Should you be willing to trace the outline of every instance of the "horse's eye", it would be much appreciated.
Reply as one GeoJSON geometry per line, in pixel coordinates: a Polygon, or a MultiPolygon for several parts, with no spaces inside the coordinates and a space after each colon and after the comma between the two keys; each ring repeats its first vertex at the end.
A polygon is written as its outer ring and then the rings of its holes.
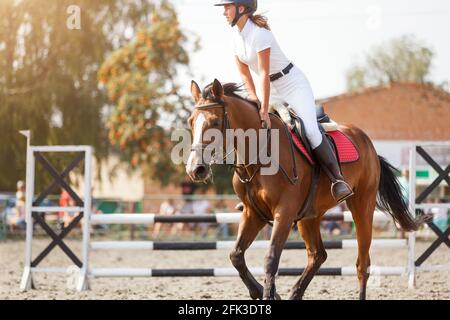
{"type": "Polygon", "coordinates": [[[214,121],[213,124],[214,127],[218,127],[220,123],[218,122],[220,121],[214,121]]]}

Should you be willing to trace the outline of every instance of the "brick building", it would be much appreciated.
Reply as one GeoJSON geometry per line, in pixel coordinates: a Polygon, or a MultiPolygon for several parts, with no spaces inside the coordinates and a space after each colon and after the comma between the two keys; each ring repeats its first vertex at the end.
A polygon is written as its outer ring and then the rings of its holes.
{"type": "Polygon", "coordinates": [[[363,129],[374,140],[384,140],[397,141],[401,140],[414,141],[423,141],[450,140],[449,122],[450,118],[450,93],[429,85],[424,85],[413,83],[395,83],[388,86],[383,86],[366,89],[358,92],[331,97],[320,101],[331,116],[338,122],[351,123],[363,129]]]}
{"type": "MultiPolygon", "coordinates": [[[[378,153],[386,158],[395,166],[400,169],[407,169],[409,165],[409,155],[411,143],[434,141],[450,141],[450,93],[430,85],[411,83],[393,83],[386,86],[382,86],[365,89],[358,92],[344,94],[319,101],[324,107],[326,112],[338,123],[351,123],[363,129],[373,141],[378,153]]],[[[438,175],[430,168],[418,156],[418,183],[424,185],[431,182],[438,175]]],[[[442,167],[450,164],[450,148],[433,148],[428,150],[442,167]]],[[[448,190],[443,187],[440,192],[448,194],[448,190]]]]}

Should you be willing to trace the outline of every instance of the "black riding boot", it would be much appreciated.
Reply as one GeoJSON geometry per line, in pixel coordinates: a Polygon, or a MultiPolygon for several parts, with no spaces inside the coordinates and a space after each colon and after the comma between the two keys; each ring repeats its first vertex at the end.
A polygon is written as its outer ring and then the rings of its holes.
{"type": "Polygon", "coordinates": [[[325,135],[322,134],[323,139],[320,145],[316,148],[313,151],[317,160],[327,175],[330,179],[332,183],[331,187],[331,191],[332,195],[338,204],[342,202],[354,194],[349,185],[345,182],[340,170],[339,164],[328,139],[325,135]]]}

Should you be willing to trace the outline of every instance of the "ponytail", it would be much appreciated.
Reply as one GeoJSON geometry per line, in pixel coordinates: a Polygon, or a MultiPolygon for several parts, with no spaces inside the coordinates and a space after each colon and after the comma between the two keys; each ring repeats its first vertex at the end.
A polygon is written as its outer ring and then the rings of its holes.
{"type": "Polygon", "coordinates": [[[270,27],[268,23],[268,18],[262,15],[249,15],[249,19],[260,28],[264,28],[268,30],[270,30],[270,27]]]}

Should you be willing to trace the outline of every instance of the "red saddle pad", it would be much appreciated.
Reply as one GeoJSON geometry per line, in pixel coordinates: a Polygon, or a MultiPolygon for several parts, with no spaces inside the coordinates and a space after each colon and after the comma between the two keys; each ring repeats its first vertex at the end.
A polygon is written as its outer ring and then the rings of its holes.
{"type": "MultiPolygon", "coordinates": [[[[340,163],[348,163],[353,162],[359,160],[359,154],[354,144],[345,134],[340,131],[334,131],[330,132],[327,132],[327,135],[332,138],[337,148],[338,156],[340,163]]],[[[303,143],[300,141],[292,130],[290,130],[294,143],[298,149],[306,158],[311,164],[315,164],[313,158],[307,151],[303,143]]]]}

